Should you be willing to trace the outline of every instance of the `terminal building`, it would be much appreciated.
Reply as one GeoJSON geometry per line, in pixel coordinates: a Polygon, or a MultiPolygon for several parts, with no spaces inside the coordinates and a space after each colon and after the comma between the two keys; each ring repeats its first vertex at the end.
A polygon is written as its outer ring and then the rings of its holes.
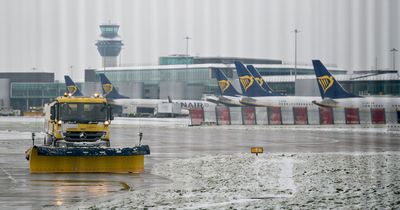
{"type": "MultiPolygon", "coordinates": [[[[239,60],[246,64],[253,64],[260,72],[264,78],[275,91],[290,95],[319,96],[319,93],[312,65],[297,65],[297,79],[295,79],[295,72],[294,65],[284,64],[281,60],[228,57],[190,57],[179,55],[160,57],[159,64],[155,66],[109,67],[85,70],[85,82],[78,84],[84,94],[91,95],[96,92],[102,93],[98,75],[104,72],[120,93],[131,98],[154,98],[167,99],[168,95],[172,99],[201,99],[204,94],[219,94],[217,83],[212,68],[221,68],[233,82],[234,86],[240,91],[239,85],[233,62],[235,60],[239,60]]],[[[0,97],[0,105],[25,111],[34,106],[42,106],[65,92],[66,88],[64,82],[54,82],[54,73],[36,72],[23,72],[19,73],[0,73],[1,86],[0,97]]],[[[328,66],[328,68],[348,91],[360,95],[383,95],[400,96],[400,81],[396,71],[369,71],[358,74],[348,75],[346,70],[328,66]]]]}
{"type": "MultiPolygon", "coordinates": [[[[240,91],[239,85],[233,63],[234,60],[239,60],[246,64],[253,64],[260,72],[264,78],[275,91],[290,95],[299,95],[318,96],[319,94],[312,66],[298,65],[297,70],[297,79],[295,79],[294,65],[283,64],[282,60],[226,57],[189,57],[177,55],[173,56],[160,57],[159,65],[153,66],[111,67],[85,70],[85,82],[78,84],[85,95],[91,95],[96,92],[102,92],[98,77],[99,73],[105,73],[120,93],[132,98],[156,98],[165,99],[169,97],[173,99],[201,99],[204,94],[220,94],[217,85],[212,69],[221,68],[233,82],[234,86],[240,91]]],[[[65,83],[54,81],[54,73],[44,72],[19,72],[17,73],[0,73],[0,106],[26,111],[31,107],[42,106],[65,92],[65,83]]],[[[360,95],[385,95],[400,96],[400,81],[396,71],[371,71],[350,75],[346,74],[346,70],[334,67],[327,67],[348,91],[360,95]]]]}
{"type": "MultiPolygon", "coordinates": [[[[119,25],[108,23],[100,25],[100,36],[95,45],[102,58],[102,67],[95,69],[86,69],[84,82],[77,84],[85,95],[91,95],[95,93],[103,93],[99,81],[99,74],[104,73],[118,90],[123,95],[133,98],[158,99],[183,99],[200,100],[206,94],[220,95],[217,84],[212,68],[220,68],[232,81],[234,86],[240,91],[238,80],[233,62],[238,60],[246,64],[251,64],[255,66],[274,91],[288,95],[319,96],[319,93],[312,65],[299,65],[295,69],[293,64],[287,64],[278,59],[249,58],[237,57],[207,57],[180,55],[163,56],[159,58],[158,65],[150,66],[120,66],[118,61],[123,43],[118,33],[119,25]]],[[[54,73],[46,72],[35,72],[29,71],[14,73],[0,73],[0,108],[9,108],[26,111],[33,107],[41,107],[66,91],[65,83],[54,81],[54,73]]],[[[387,95],[400,96],[400,80],[397,71],[363,71],[353,75],[348,75],[346,70],[327,64],[328,68],[348,91],[360,95],[387,95]]]]}
{"type": "MultiPolygon", "coordinates": [[[[244,58],[234,57],[188,57],[181,55],[174,55],[176,56],[159,57],[159,65],[155,66],[109,67],[111,68],[87,69],[85,73],[85,87],[82,88],[84,92],[93,92],[100,91],[100,86],[95,84],[98,80],[98,74],[103,73],[113,82],[114,86],[119,88],[121,93],[133,98],[158,98],[165,99],[169,96],[173,99],[190,99],[197,100],[201,99],[204,94],[219,94],[217,83],[212,68],[218,68],[223,70],[228,77],[234,81],[234,85],[240,90],[235,71],[234,61],[239,60],[246,64],[253,64],[260,72],[263,76],[267,77],[275,75],[284,76],[295,75],[295,70],[293,65],[284,65],[281,60],[244,58]]],[[[292,86],[286,85],[291,81],[282,81],[282,83],[275,84],[275,90],[288,95],[294,95],[294,81],[292,86]]],[[[312,66],[298,66],[297,71],[297,75],[315,75],[312,66]]],[[[346,70],[335,68],[330,68],[334,75],[342,74],[346,74],[346,70]]]]}
{"type": "Polygon", "coordinates": [[[54,73],[50,72],[36,72],[31,71],[27,72],[0,72],[0,108],[9,108],[18,109],[22,111],[25,111],[29,109],[29,107],[36,106],[41,106],[54,98],[48,96],[58,95],[61,93],[65,92],[65,84],[55,83],[54,78],[54,73]]]}

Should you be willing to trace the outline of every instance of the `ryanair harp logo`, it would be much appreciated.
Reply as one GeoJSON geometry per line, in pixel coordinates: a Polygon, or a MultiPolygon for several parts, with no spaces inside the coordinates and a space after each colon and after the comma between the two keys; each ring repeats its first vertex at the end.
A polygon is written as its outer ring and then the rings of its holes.
{"type": "Polygon", "coordinates": [[[325,76],[318,77],[318,81],[322,88],[325,94],[328,89],[329,91],[329,88],[331,88],[334,82],[333,78],[334,77],[330,76],[325,75],[325,76]]]}
{"type": "Polygon", "coordinates": [[[227,90],[230,85],[228,81],[226,80],[221,80],[217,82],[219,83],[218,84],[220,88],[222,91],[223,92],[225,92],[226,88],[227,90]]]}
{"type": "Polygon", "coordinates": [[[262,86],[264,82],[262,78],[260,77],[255,77],[256,81],[258,82],[260,86],[262,86]]]}
{"type": "Polygon", "coordinates": [[[68,93],[71,93],[69,94],[74,95],[77,90],[77,87],[74,85],[70,85],[72,86],[67,86],[68,93]]]}
{"type": "Polygon", "coordinates": [[[113,89],[113,85],[111,84],[103,84],[103,89],[105,93],[106,94],[110,93],[113,89]]]}
{"type": "Polygon", "coordinates": [[[247,91],[248,88],[251,87],[254,82],[254,77],[250,76],[244,76],[240,77],[240,82],[246,91],[247,91]]]}

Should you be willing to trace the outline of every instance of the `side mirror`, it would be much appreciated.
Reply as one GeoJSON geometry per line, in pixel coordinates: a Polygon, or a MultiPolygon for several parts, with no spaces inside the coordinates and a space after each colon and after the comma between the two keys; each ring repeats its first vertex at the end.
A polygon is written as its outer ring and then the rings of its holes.
{"type": "Polygon", "coordinates": [[[113,117],[112,109],[110,105],[108,105],[108,115],[110,120],[114,120],[114,115],[113,117]]]}
{"type": "Polygon", "coordinates": [[[55,106],[51,106],[50,109],[50,118],[51,120],[55,120],[55,106]]]}

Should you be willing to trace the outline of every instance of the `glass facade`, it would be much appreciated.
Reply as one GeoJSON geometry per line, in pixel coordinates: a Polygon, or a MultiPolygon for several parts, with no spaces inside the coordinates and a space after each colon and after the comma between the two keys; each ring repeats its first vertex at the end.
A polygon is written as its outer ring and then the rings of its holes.
{"type": "Polygon", "coordinates": [[[18,98],[54,98],[56,97],[64,94],[66,90],[66,87],[64,83],[11,83],[11,88],[10,97],[15,99],[18,98]]]}
{"type": "Polygon", "coordinates": [[[294,82],[275,82],[273,83],[268,83],[272,90],[274,90],[276,92],[283,93],[285,95],[294,95],[295,93],[295,86],[294,82]]]}
{"type": "MultiPolygon", "coordinates": [[[[106,70],[105,74],[113,83],[117,84],[120,82],[142,82],[146,85],[158,85],[162,81],[183,81],[189,84],[195,84],[210,85],[216,82],[210,76],[211,68],[191,68],[187,69],[183,68],[178,69],[161,69],[139,70],[112,70],[110,71],[106,70]]],[[[97,71],[97,74],[105,72],[103,71],[97,71]]]]}
{"type": "MultiPolygon", "coordinates": [[[[262,76],[284,75],[295,75],[296,73],[294,72],[296,72],[294,68],[257,68],[257,69],[262,76]]],[[[298,75],[314,75],[315,73],[313,69],[297,68],[297,76],[298,75]]],[[[336,70],[334,71],[330,71],[335,75],[341,74],[345,74],[348,73],[344,70],[336,70]]]]}
{"type": "MultiPolygon", "coordinates": [[[[95,73],[105,73],[109,79],[117,84],[119,82],[144,82],[145,85],[150,84],[159,84],[160,81],[184,81],[188,84],[193,84],[212,85],[216,83],[214,74],[210,67],[204,67],[202,68],[189,68],[163,69],[161,68],[157,69],[129,70],[130,69],[122,70],[99,70],[95,73]]],[[[258,68],[258,69],[262,75],[290,75],[291,68],[258,68]]],[[[228,78],[237,78],[235,71],[231,68],[221,68],[228,78]]],[[[314,70],[310,68],[308,69],[298,69],[297,73],[300,75],[310,75],[314,74],[314,70]]],[[[336,70],[334,74],[344,74],[347,72],[343,70],[336,70]]]]}
{"type": "MultiPolygon", "coordinates": [[[[180,67],[175,69],[160,68],[156,69],[144,69],[142,70],[138,69],[110,70],[102,71],[98,70],[95,74],[104,73],[118,88],[118,83],[123,82],[143,82],[145,86],[150,85],[157,85],[162,81],[181,81],[186,82],[187,85],[203,85],[206,92],[213,92],[217,94],[219,93],[214,73],[212,67],[192,68],[194,67],[184,68],[180,67]]],[[[262,67],[264,68],[257,68],[263,76],[280,75],[287,75],[294,74],[294,69],[292,68],[262,67]]],[[[295,92],[294,87],[294,83],[286,82],[279,83],[274,83],[270,85],[275,91],[290,95],[294,95],[295,92]]],[[[232,68],[225,67],[220,69],[225,73],[228,78],[233,79],[237,78],[236,71],[232,68]]],[[[311,68],[297,68],[297,75],[310,75],[314,74],[314,70],[311,68]]],[[[346,70],[334,70],[334,74],[346,74],[346,70]]],[[[180,62],[181,57],[177,57],[176,62],[180,62]]],[[[172,61],[171,57],[168,57],[167,61],[172,61]]],[[[201,95],[196,97],[200,99],[201,95]]],[[[160,60],[166,57],[161,57],[160,60]]],[[[98,76],[97,79],[99,81],[98,76]]]]}
{"type": "Polygon", "coordinates": [[[119,25],[114,25],[110,24],[112,25],[100,25],[101,35],[103,37],[112,38],[118,36],[119,25]]]}
{"type": "MultiPolygon", "coordinates": [[[[215,77],[210,66],[193,67],[185,68],[181,66],[174,68],[170,66],[159,66],[158,68],[148,69],[126,69],[122,70],[118,69],[105,71],[101,70],[93,71],[96,75],[97,81],[99,81],[98,74],[104,73],[117,88],[123,83],[130,82],[139,82],[143,83],[143,98],[157,98],[160,93],[160,82],[167,81],[176,81],[185,82],[187,88],[194,92],[186,93],[186,98],[195,99],[201,99],[201,92],[209,94],[213,93],[219,96],[219,91],[215,77]]],[[[10,101],[13,108],[24,110],[32,106],[41,106],[46,103],[51,101],[56,97],[64,94],[66,90],[64,83],[38,82],[34,83],[20,82],[10,82],[10,101]]],[[[343,87],[350,92],[360,95],[389,95],[400,96],[400,80],[394,79],[392,80],[350,80],[340,81],[343,87]]],[[[295,95],[295,86],[293,81],[274,81],[269,83],[270,87],[277,92],[287,95],[295,95]]],[[[264,68],[258,68],[262,75],[290,75],[291,70],[293,75],[293,68],[262,67],[264,68]]],[[[237,80],[237,76],[235,70],[230,67],[221,68],[228,77],[232,80],[237,80]]],[[[314,74],[313,68],[298,68],[298,75],[305,75],[314,74]]],[[[335,70],[335,74],[343,74],[346,72],[341,70],[335,70]]]]}
{"type": "Polygon", "coordinates": [[[399,96],[400,94],[400,81],[398,80],[383,80],[379,81],[345,81],[341,82],[342,86],[348,90],[355,94],[362,95],[394,95],[399,96]]]}
{"type": "Polygon", "coordinates": [[[26,83],[12,82],[10,89],[10,96],[11,104],[14,109],[19,109],[25,112],[30,107],[40,107],[45,105],[43,104],[53,101],[53,99],[59,96],[64,94],[66,91],[66,87],[64,83],[26,83]]]}
{"type": "Polygon", "coordinates": [[[170,57],[160,57],[159,60],[159,65],[171,65],[188,64],[194,64],[193,57],[189,56],[172,56],[170,57]]]}

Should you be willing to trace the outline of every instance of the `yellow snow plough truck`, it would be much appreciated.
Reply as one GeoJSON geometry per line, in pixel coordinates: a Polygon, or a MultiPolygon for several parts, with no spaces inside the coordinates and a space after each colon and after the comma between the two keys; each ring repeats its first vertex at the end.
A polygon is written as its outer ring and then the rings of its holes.
{"type": "Polygon", "coordinates": [[[62,173],[101,172],[122,173],[124,172],[137,173],[144,171],[144,155],[151,154],[148,145],[138,145],[133,147],[119,148],[114,148],[110,147],[110,124],[113,119],[112,115],[111,106],[107,103],[106,99],[97,95],[93,97],[75,97],[66,95],[56,98],[56,100],[45,107],[45,129],[44,146],[38,146],[35,145],[26,151],[26,157],[29,161],[31,173],[62,173]]]}

